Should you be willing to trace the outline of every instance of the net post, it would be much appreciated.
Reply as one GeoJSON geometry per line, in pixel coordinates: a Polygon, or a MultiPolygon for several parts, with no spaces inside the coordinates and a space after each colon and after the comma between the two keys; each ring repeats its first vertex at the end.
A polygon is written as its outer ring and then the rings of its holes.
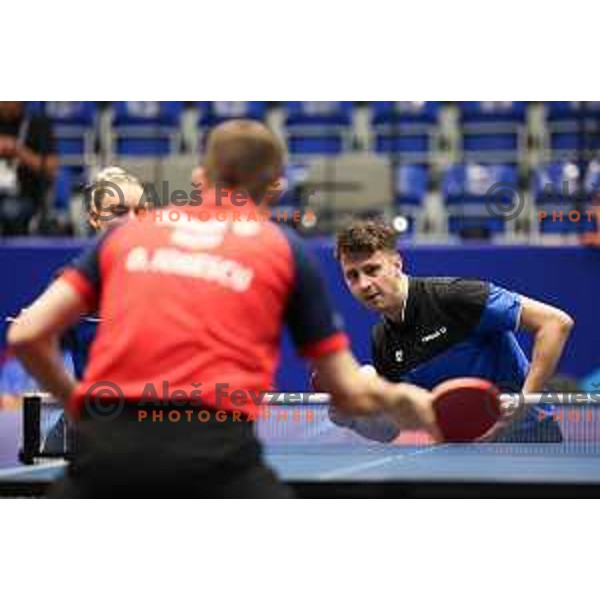
{"type": "Polygon", "coordinates": [[[41,405],[42,399],[39,394],[33,393],[23,395],[22,428],[22,438],[23,440],[22,447],[19,453],[19,459],[23,464],[32,465],[36,457],[39,453],[40,447],[40,433],[41,405]]]}

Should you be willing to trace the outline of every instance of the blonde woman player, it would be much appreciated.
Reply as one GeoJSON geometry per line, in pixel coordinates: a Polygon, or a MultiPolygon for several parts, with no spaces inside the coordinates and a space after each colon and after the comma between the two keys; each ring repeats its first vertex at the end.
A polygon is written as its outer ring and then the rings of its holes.
{"type": "MultiPolygon", "coordinates": [[[[116,166],[110,166],[99,171],[89,184],[86,191],[86,205],[87,219],[91,227],[99,234],[141,214],[146,208],[142,201],[143,185],[135,176],[116,166]]],[[[62,339],[63,348],[71,355],[74,373],[79,380],[82,376],[88,359],[88,353],[91,343],[95,336],[98,320],[97,316],[91,315],[86,317],[66,332],[62,339]]],[[[51,453],[58,453],[64,451],[64,415],[61,415],[49,432],[43,443],[43,451],[51,453]]],[[[69,434],[68,449],[73,445],[72,436],[69,434]]]]}

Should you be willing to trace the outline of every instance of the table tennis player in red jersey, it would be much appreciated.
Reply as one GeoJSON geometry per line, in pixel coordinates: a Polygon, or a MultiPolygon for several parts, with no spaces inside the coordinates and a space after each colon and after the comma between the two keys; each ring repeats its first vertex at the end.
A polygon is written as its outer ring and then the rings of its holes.
{"type": "Polygon", "coordinates": [[[238,416],[256,413],[259,409],[249,395],[270,388],[277,366],[282,329],[287,324],[300,354],[310,360],[320,373],[322,388],[331,393],[334,404],[355,415],[387,412],[405,429],[424,429],[443,440],[432,393],[412,385],[391,383],[361,374],[337,321],[317,266],[295,234],[273,222],[250,218],[256,201],[278,181],[283,169],[284,151],[277,138],[260,122],[233,120],[216,127],[209,135],[201,206],[158,209],[148,217],[113,228],[70,266],[12,325],[7,341],[34,377],[78,418],[76,455],[53,495],[68,497],[136,496],[287,497],[289,490],[262,461],[252,422],[238,416]],[[75,381],[62,365],[56,340],[82,315],[98,310],[101,320],[82,381],[75,381]],[[140,420],[140,409],[168,408],[169,418],[140,420]],[[224,211],[242,218],[216,219],[224,211]],[[105,399],[108,392],[114,397],[107,413],[105,399]]]}

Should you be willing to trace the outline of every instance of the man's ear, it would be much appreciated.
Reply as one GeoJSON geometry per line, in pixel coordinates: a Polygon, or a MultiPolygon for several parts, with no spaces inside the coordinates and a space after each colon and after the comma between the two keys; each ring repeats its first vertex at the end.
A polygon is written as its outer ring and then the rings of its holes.
{"type": "Polygon", "coordinates": [[[394,262],[396,269],[398,273],[402,273],[403,271],[403,262],[402,257],[398,254],[396,254],[395,257],[394,262]]]}

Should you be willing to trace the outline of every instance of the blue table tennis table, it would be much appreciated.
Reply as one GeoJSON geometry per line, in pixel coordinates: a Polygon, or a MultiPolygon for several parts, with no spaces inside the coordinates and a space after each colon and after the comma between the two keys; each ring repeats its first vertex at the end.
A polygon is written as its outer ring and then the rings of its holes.
{"type": "MultiPolygon", "coordinates": [[[[575,496],[597,494],[600,489],[600,444],[581,443],[557,444],[459,444],[436,446],[393,446],[380,444],[350,445],[276,445],[265,448],[266,460],[282,478],[296,487],[300,496],[357,495],[361,496],[430,495],[433,491],[450,495],[502,495],[503,491],[511,495],[536,492],[552,494],[560,488],[575,496]]],[[[61,460],[28,466],[0,469],[0,489],[28,495],[28,489],[41,493],[63,473],[67,462],[61,460]]]]}
{"type": "MultiPolygon", "coordinates": [[[[452,496],[509,494],[520,495],[533,493],[546,495],[563,488],[562,492],[579,496],[600,493],[600,412],[596,408],[589,422],[581,417],[574,421],[564,418],[560,424],[565,440],[560,443],[542,444],[538,443],[516,444],[496,443],[427,445],[416,440],[390,444],[367,440],[346,428],[340,428],[329,420],[326,408],[305,407],[289,407],[290,415],[300,409],[299,416],[315,411],[314,419],[296,422],[291,418],[280,422],[276,419],[257,423],[257,434],[263,445],[266,459],[282,479],[293,485],[300,496],[421,496],[447,494],[452,496]]],[[[67,462],[46,459],[29,466],[17,466],[16,456],[10,464],[0,463],[0,495],[41,495],[64,471],[67,462]]]]}

